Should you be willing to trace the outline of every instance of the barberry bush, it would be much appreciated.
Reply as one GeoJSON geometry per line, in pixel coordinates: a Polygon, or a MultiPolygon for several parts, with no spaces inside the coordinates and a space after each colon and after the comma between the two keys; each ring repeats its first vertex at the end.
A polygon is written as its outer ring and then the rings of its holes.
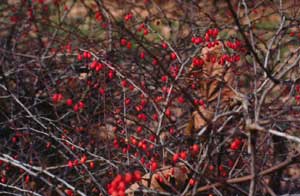
{"type": "Polygon", "coordinates": [[[116,196],[133,195],[272,195],[300,193],[300,149],[300,120],[300,37],[299,2],[291,0],[281,1],[214,0],[210,1],[184,0],[130,0],[126,1],[88,0],[2,0],[0,4],[0,171],[0,195],[61,195],[74,196],[111,195],[116,196]]]}

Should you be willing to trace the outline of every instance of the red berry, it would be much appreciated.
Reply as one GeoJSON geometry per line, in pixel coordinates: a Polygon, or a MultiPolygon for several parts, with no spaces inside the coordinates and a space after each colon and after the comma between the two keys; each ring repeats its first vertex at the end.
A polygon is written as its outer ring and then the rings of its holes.
{"type": "Polygon", "coordinates": [[[77,55],[77,60],[80,61],[82,61],[82,55],[80,54],[77,55]]]}
{"type": "Polygon", "coordinates": [[[189,180],[189,182],[190,186],[194,186],[196,184],[196,180],[192,178],[189,180]]]}
{"type": "Polygon", "coordinates": [[[180,98],[179,96],[177,100],[179,104],[180,102],[181,104],[185,102],[185,101],[184,97],[180,96],[180,98]]]}
{"type": "Polygon", "coordinates": [[[134,180],[136,181],[140,181],[142,178],[142,172],[138,170],[136,170],[133,172],[134,180]]]}
{"type": "Polygon", "coordinates": [[[300,95],[296,95],[295,98],[295,99],[298,103],[300,100],[300,95]]]}
{"type": "Polygon", "coordinates": [[[119,196],[119,193],[117,191],[113,191],[111,195],[112,196],[119,196]]]}
{"type": "Polygon", "coordinates": [[[240,148],[241,144],[241,140],[237,139],[236,139],[231,143],[230,148],[233,150],[238,150],[240,148]]]}
{"type": "Polygon", "coordinates": [[[93,70],[95,69],[98,64],[98,62],[97,61],[93,61],[90,65],[90,69],[93,70]]]}
{"type": "Polygon", "coordinates": [[[193,148],[191,149],[194,154],[195,152],[195,154],[199,152],[200,150],[200,149],[199,145],[195,144],[191,147],[193,148]]]}
{"type": "Polygon", "coordinates": [[[58,102],[58,94],[54,93],[56,94],[53,94],[52,99],[53,102],[56,103],[58,102]]]}
{"type": "Polygon", "coordinates": [[[145,37],[149,32],[148,29],[144,29],[144,33],[145,37]]]}
{"type": "Polygon", "coordinates": [[[84,102],[80,101],[78,103],[79,109],[83,109],[85,105],[84,102]]]}
{"type": "Polygon", "coordinates": [[[75,104],[73,108],[74,112],[78,112],[79,110],[79,105],[77,104],[75,104]]]}
{"type": "Polygon", "coordinates": [[[135,145],[137,144],[137,140],[133,137],[131,137],[131,142],[134,146],[135,145]]]}
{"type": "Polygon", "coordinates": [[[143,165],[145,162],[145,158],[143,156],[140,161],[143,165]]]}
{"type": "Polygon", "coordinates": [[[227,173],[228,172],[225,171],[221,172],[221,175],[224,177],[228,176],[227,175],[227,173]]]}
{"type": "Polygon", "coordinates": [[[47,142],[46,147],[47,149],[51,148],[51,144],[52,146],[51,142],[47,142]]]}
{"type": "Polygon", "coordinates": [[[231,167],[233,167],[234,163],[232,160],[229,160],[228,162],[228,166],[231,167]]]}
{"type": "Polygon", "coordinates": [[[105,89],[103,88],[99,88],[99,93],[102,95],[106,94],[105,93],[105,89]]]}
{"type": "Polygon", "coordinates": [[[163,179],[159,174],[157,177],[156,175],[156,180],[161,183],[163,183],[163,179]]]}
{"type": "Polygon", "coordinates": [[[210,36],[207,32],[205,35],[205,41],[208,41],[206,42],[210,41],[210,36]]]}
{"type": "Polygon", "coordinates": [[[119,192],[118,190],[118,196],[125,196],[125,191],[124,190],[120,190],[119,192]]]}
{"type": "Polygon", "coordinates": [[[73,161],[73,165],[76,166],[78,166],[79,162],[77,159],[73,161]]]}
{"type": "Polygon", "coordinates": [[[157,65],[158,64],[158,60],[157,59],[153,59],[152,63],[153,65],[157,65]]]}
{"type": "Polygon", "coordinates": [[[69,168],[73,168],[73,163],[70,159],[70,161],[68,161],[68,166],[69,168]]]}
{"type": "Polygon", "coordinates": [[[187,158],[187,152],[186,151],[182,151],[180,154],[181,159],[186,160],[187,158]]]}
{"type": "Polygon", "coordinates": [[[158,167],[158,166],[157,162],[153,161],[151,164],[151,171],[154,172],[158,167]]]}
{"type": "Polygon", "coordinates": [[[146,143],[143,143],[141,147],[143,151],[147,151],[147,147],[146,143]]]}
{"type": "Polygon", "coordinates": [[[132,183],[133,179],[133,175],[129,172],[127,172],[124,177],[124,181],[129,184],[130,183],[132,183]]]}
{"type": "Polygon", "coordinates": [[[172,136],[175,132],[175,130],[172,126],[169,130],[169,132],[172,136]]]}
{"type": "Polygon", "coordinates": [[[169,76],[165,75],[161,77],[162,82],[167,82],[168,81],[168,77],[169,76]]]}
{"type": "Polygon", "coordinates": [[[110,70],[108,74],[109,79],[113,79],[113,78],[115,74],[116,73],[112,70],[110,70]]]}
{"type": "Polygon", "coordinates": [[[103,68],[103,64],[99,63],[97,63],[97,65],[95,69],[96,72],[98,72],[102,70],[103,68]]]}
{"type": "Polygon", "coordinates": [[[122,46],[126,46],[127,44],[127,40],[123,38],[122,38],[120,42],[122,46]]]}
{"type": "Polygon", "coordinates": [[[173,155],[173,161],[174,163],[178,161],[179,159],[179,154],[177,153],[173,155]]]}
{"type": "Polygon", "coordinates": [[[213,37],[217,37],[217,36],[219,32],[219,30],[215,28],[215,29],[212,30],[212,35],[213,37]]]}
{"type": "Polygon", "coordinates": [[[124,89],[127,85],[127,80],[122,80],[121,83],[121,84],[124,89]]]}
{"type": "Polygon", "coordinates": [[[143,126],[138,126],[136,131],[138,132],[136,133],[141,133],[143,128],[141,127],[143,126]]]}
{"type": "Polygon", "coordinates": [[[74,194],[72,190],[70,189],[66,189],[65,192],[68,196],[73,196],[74,194]]]}
{"type": "Polygon", "coordinates": [[[172,52],[170,56],[172,60],[175,60],[177,57],[176,53],[174,51],[173,54],[172,52]]]}
{"type": "Polygon", "coordinates": [[[164,41],[162,44],[162,48],[165,49],[169,48],[168,47],[168,46],[164,41]]]}
{"type": "Polygon", "coordinates": [[[25,179],[25,183],[28,184],[30,180],[30,176],[28,175],[26,175],[25,179]]]}
{"type": "Polygon", "coordinates": [[[89,164],[91,169],[94,169],[95,168],[95,164],[92,160],[89,164]]]}
{"type": "Polygon", "coordinates": [[[12,143],[16,143],[17,141],[17,137],[12,137],[12,143]]]}
{"type": "Polygon", "coordinates": [[[145,53],[143,52],[140,53],[140,58],[143,59],[145,58],[145,53]]]}
{"type": "Polygon", "coordinates": [[[225,171],[223,166],[221,164],[219,167],[219,171],[222,171],[220,172],[225,171]]]}
{"type": "Polygon", "coordinates": [[[122,175],[118,174],[115,178],[114,180],[115,182],[119,182],[122,181],[123,178],[122,175]]]}
{"type": "Polygon", "coordinates": [[[168,119],[171,115],[171,111],[168,107],[165,112],[166,117],[168,117],[168,119]]]}
{"type": "Polygon", "coordinates": [[[158,114],[156,113],[152,115],[152,119],[155,121],[159,120],[158,119],[158,114]]]}
{"type": "Polygon", "coordinates": [[[1,179],[1,183],[6,184],[7,180],[5,176],[4,175],[1,179]]]}
{"type": "Polygon", "coordinates": [[[192,37],[191,40],[192,43],[195,43],[196,37],[192,37]]]}
{"type": "Polygon", "coordinates": [[[67,107],[68,106],[72,106],[73,104],[73,100],[72,99],[68,99],[66,102],[67,107]]]}
{"type": "Polygon", "coordinates": [[[131,103],[131,99],[127,98],[125,100],[125,104],[128,105],[131,103]]]}
{"type": "Polygon", "coordinates": [[[118,189],[124,192],[126,188],[126,186],[124,182],[122,180],[120,183],[119,181],[118,189]]]}
{"type": "Polygon", "coordinates": [[[83,164],[86,162],[87,158],[86,154],[85,156],[84,154],[81,158],[80,162],[83,164]]]}
{"type": "Polygon", "coordinates": [[[131,42],[128,42],[126,47],[129,49],[130,49],[132,45],[131,46],[131,42]]]}

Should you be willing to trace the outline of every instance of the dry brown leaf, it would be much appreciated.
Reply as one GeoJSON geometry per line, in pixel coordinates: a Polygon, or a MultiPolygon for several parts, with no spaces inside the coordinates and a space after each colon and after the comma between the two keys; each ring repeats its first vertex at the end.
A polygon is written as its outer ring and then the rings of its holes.
{"type": "Polygon", "coordinates": [[[98,140],[96,141],[111,141],[113,140],[115,136],[114,137],[114,132],[112,131],[113,127],[112,129],[113,126],[109,124],[105,124],[107,125],[101,125],[99,126],[97,125],[93,127],[88,130],[89,134],[93,136],[98,140]]]}
{"type": "MultiPolygon", "coordinates": [[[[215,101],[218,97],[219,88],[222,82],[223,81],[228,84],[233,84],[233,80],[234,78],[231,69],[227,69],[224,65],[219,64],[217,60],[215,63],[205,63],[203,66],[203,72],[200,73],[197,77],[204,80],[201,80],[200,85],[200,95],[204,96],[208,102],[212,102],[215,101]]],[[[220,45],[211,48],[207,48],[207,47],[202,50],[202,55],[204,59],[208,56],[214,56],[218,59],[221,57],[223,53],[221,44],[218,44],[220,45]]],[[[234,95],[232,91],[225,86],[223,90],[222,91],[222,101],[228,100],[229,97],[234,95]]]]}
{"type": "Polygon", "coordinates": [[[134,196],[134,192],[138,192],[139,189],[144,187],[148,187],[152,190],[158,191],[161,192],[168,192],[159,184],[164,184],[167,186],[172,187],[172,186],[169,179],[174,178],[175,182],[174,189],[179,190],[184,187],[188,178],[187,172],[188,173],[189,172],[188,168],[184,165],[183,164],[179,164],[175,166],[166,166],[162,168],[151,176],[150,177],[150,173],[146,174],[143,176],[141,181],[133,184],[126,190],[126,195],[130,196],[134,196]],[[159,183],[157,179],[158,179],[159,175],[163,180],[164,181],[159,183]],[[149,180],[150,181],[150,185],[148,185],[149,180]]]}
{"type": "MultiPolygon", "coordinates": [[[[198,130],[206,124],[206,122],[200,115],[198,111],[194,111],[192,115],[194,125],[193,126],[194,129],[197,130],[198,130]]],[[[204,117],[208,120],[211,120],[213,118],[214,112],[213,113],[212,109],[207,108],[199,107],[199,110],[204,117]]]]}
{"type": "MultiPolygon", "coordinates": [[[[197,111],[192,112],[192,118],[190,124],[186,129],[185,134],[188,135],[192,135],[194,131],[199,131],[202,127],[206,125],[206,120],[201,116],[204,116],[209,122],[213,117],[215,112],[213,108],[214,103],[218,103],[217,102],[220,95],[220,99],[221,107],[230,104],[231,99],[236,95],[226,85],[222,85],[225,84],[232,86],[234,81],[234,77],[231,69],[225,66],[218,63],[218,58],[219,60],[223,53],[222,48],[223,48],[222,44],[218,44],[220,45],[210,48],[206,47],[202,49],[200,56],[204,59],[208,56],[213,56],[217,59],[215,63],[210,63],[206,62],[202,67],[202,71],[195,75],[194,75],[200,82],[200,87],[198,93],[209,106],[204,108],[203,106],[198,107],[201,114],[197,111]]],[[[191,71],[193,66],[191,64],[191,71]]]]}

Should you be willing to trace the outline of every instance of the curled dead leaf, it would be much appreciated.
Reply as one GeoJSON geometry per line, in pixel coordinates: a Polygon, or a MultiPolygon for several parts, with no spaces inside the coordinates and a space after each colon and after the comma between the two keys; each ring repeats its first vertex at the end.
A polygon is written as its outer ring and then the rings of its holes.
{"type": "Polygon", "coordinates": [[[183,164],[179,164],[175,166],[166,166],[160,169],[152,175],[148,173],[143,176],[141,181],[133,184],[126,190],[126,195],[131,196],[133,196],[144,188],[160,192],[168,192],[172,191],[175,192],[184,188],[188,179],[188,175],[189,171],[187,167],[183,164]],[[170,190],[165,190],[168,189],[170,190]]]}
{"type": "MultiPolygon", "coordinates": [[[[192,75],[196,81],[199,81],[199,89],[198,94],[203,100],[207,104],[204,108],[203,106],[198,107],[199,113],[196,109],[192,114],[191,119],[188,125],[185,130],[185,136],[191,136],[194,132],[198,132],[201,128],[207,124],[206,120],[209,122],[214,116],[214,107],[219,101],[219,107],[222,108],[230,106],[232,101],[235,95],[229,86],[233,86],[234,79],[234,75],[230,67],[220,64],[218,59],[222,58],[223,52],[223,46],[224,45],[220,44],[210,48],[206,47],[202,49],[200,56],[204,59],[208,59],[212,57],[216,59],[213,63],[211,60],[206,61],[203,65],[200,72],[192,75]]],[[[191,65],[190,72],[193,72],[193,65],[191,65]]]]}

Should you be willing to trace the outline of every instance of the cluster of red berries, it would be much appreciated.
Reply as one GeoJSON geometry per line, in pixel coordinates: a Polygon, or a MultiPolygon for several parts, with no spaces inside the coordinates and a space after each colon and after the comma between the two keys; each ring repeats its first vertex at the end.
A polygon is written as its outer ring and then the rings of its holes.
{"type": "Polygon", "coordinates": [[[212,37],[214,39],[218,36],[219,32],[219,30],[215,28],[213,29],[209,29],[206,33],[203,41],[203,38],[201,37],[192,37],[191,42],[196,45],[200,44],[201,42],[202,44],[205,39],[206,42],[208,42],[208,46],[209,48],[214,46],[216,44],[215,42],[211,42],[212,37]]]}
{"type": "Polygon", "coordinates": [[[98,62],[99,61],[94,60],[90,65],[90,69],[96,71],[97,72],[101,71],[104,67],[104,65],[103,64],[98,62]]]}
{"type": "Polygon", "coordinates": [[[138,32],[141,32],[143,29],[143,32],[144,36],[148,35],[149,31],[147,27],[146,27],[144,23],[142,24],[138,27],[138,32]]]}
{"type": "Polygon", "coordinates": [[[112,182],[107,185],[108,193],[113,196],[125,196],[125,191],[127,186],[142,179],[142,173],[138,170],[133,171],[135,172],[128,172],[124,175],[118,174],[112,181],[112,182]]]}
{"type": "Polygon", "coordinates": [[[193,101],[195,105],[199,105],[205,107],[205,103],[204,100],[200,99],[194,99],[194,101],[193,101]]]}
{"type": "Polygon", "coordinates": [[[78,111],[83,109],[85,106],[84,102],[80,101],[79,102],[75,104],[73,108],[74,112],[78,112],[78,111]]]}
{"type": "Polygon", "coordinates": [[[64,97],[63,96],[61,93],[56,93],[52,95],[52,99],[53,103],[58,103],[63,100],[64,97]]]}
{"type": "Polygon", "coordinates": [[[226,177],[227,175],[227,173],[225,169],[221,164],[219,167],[220,168],[218,168],[221,175],[221,176],[226,177]]]}
{"type": "Polygon", "coordinates": [[[126,22],[132,19],[133,15],[132,13],[129,13],[125,15],[124,18],[124,19],[126,22]]]}
{"type": "MultiPolygon", "coordinates": [[[[188,156],[188,155],[187,151],[183,151],[179,153],[175,153],[173,156],[173,162],[176,163],[179,159],[180,157],[182,160],[186,160],[188,156]]],[[[195,144],[190,147],[190,152],[192,156],[194,156],[199,153],[200,149],[199,145],[197,144],[195,144]]]]}
{"type": "Polygon", "coordinates": [[[300,37],[300,33],[299,33],[292,31],[291,33],[290,31],[290,35],[289,33],[290,37],[295,37],[296,35],[299,39],[300,37]]]}
{"type": "Polygon", "coordinates": [[[205,37],[205,39],[206,41],[210,41],[211,38],[215,38],[214,39],[218,36],[219,32],[220,31],[216,28],[212,29],[210,29],[206,32],[205,37]]]}
{"type": "Polygon", "coordinates": [[[238,62],[240,60],[240,56],[238,55],[234,55],[230,56],[226,54],[224,54],[220,59],[219,64],[224,65],[226,61],[230,63],[238,62]]]}
{"type": "Polygon", "coordinates": [[[83,54],[78,53],[77,55],[77,59],[78,61],[82,61],[84,57],[86,59],[91,59],[92,57],[91,53],[87,51],[84,51],[83,54]]]}
{"type": "Polygon", "coordinates": [[[234,50],[238,50],[241,46],[241,42],[239,40],[235,40],[234,42],[227,41],[226,44],[226,46],[234,50]]]}
{"type": "MultiPolygon", "coordinates": [[[[62,101],[64,97],[63,96],[61,93],[55,93],[54,95],[53,93],[52,99],[53,103],[57,104],[58,103],[62,101]]],[[[85,106],[84,102],[80,101],[74,105],[73,109],[76,113],[77,112],[85,107],[85,106]]],[[[65,103],[66,103],[66,105],[71,107],[73,105],[73,101],[70,97],[69,99],[67,99],[65,103]]]]}
{"type": "Polygon", "coordinates": [[[198,57],[194,57],[192,61],[193,65],[193,67],[196,67],[201,68],[204,63],[204,60],[202,58],[198,57]]]}
{"type": "Polygon", "coordinates": [[[192,37],[192,40],[191,38],[192,43],[195,43],[193,44],[197,45],[203,42],[203,39],[200,37],[192,37]]]}
{"type": "MultiPolygon", "coordinates": [[[[80,160],[75,159],[74,161],[69,160],[68,162],[68,166],[71,170],[73,167],[79,166],[81,164],[85,164],[87,160],[87,156],[85,155],[83,155],[80,159],[80,160]]],[[[90,161],[89,164],[90,169],[94,169],[95,168],[95,164],[94,161],[90,161]]]]}
{"type": "Polygon", "coordinates": [[[92,57],[90,52],[84,51],[83,56],[84,58],[89,59],[92,57]]]}
{"type": "Polygon", "coordinates": [[[124,38],[123,37],[120,41],[120,45],[124,47],[126,46],[129,50],[130,49],[132,45],[130,41],[129,41],[124,38]]]}

